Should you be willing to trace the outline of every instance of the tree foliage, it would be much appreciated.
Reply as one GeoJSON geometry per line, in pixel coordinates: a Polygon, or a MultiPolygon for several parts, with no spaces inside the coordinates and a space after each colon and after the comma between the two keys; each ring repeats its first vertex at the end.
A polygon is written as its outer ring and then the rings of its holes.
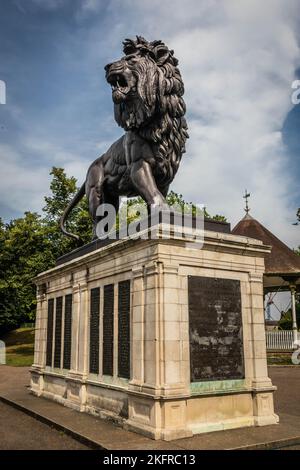
{"type": "MultiPolygon", "coordinates": [[[[280,329],[285,330],[291,330],[293,325],[292,318],[292,313],[291,309],[290,309],[283,313],[282,314],[280,320],[278,321],[278,325],[280,329]]],[[[296,320],[298,328],[299,330],[300,324],[300,303],[298,302],[297,301],[296,308],[296,320]]]]}
{"type": "MultiPolygon", "coordinates": [[[[228,220],[223,216],[218,214],[213,216],[210,215],[205,207],[202,208],[197,206],[192,202],[188,202],[184,200],[183,195],[170,190],[166,198],[168,205],[176,211],[180,212],[184,212],[187,214],[191,214],[194,216],[202,214],[206,218],[218,221],[222,221],[226,222],[228,220]]],[[[123,209],[122,205],[120,211],[123,221],[126,215],[127,223],[128,223],[136,219],[140,215],[134,211],[134,206],[144,206],[146,213],[146,204],[144,200],[140,197],[135,197],[127,201],[126,214],[122,213],[123,209]]],[[[118,219],[117,221],[117,227],[118,225],[118,219]]]]}
{"type": "Polygon", "coordinates": [[[35,290],[32,279],[37,273],[44,270],[53,263],[53,258],[51,250],[51,241],[45,237],[44,225],[41,216],[35,213],[26,212],[23,218],[19,218],[12,221],[8,224],[1,223],[0,285],[0,331],[11,329],[18,326],[26,320],[34,318],[35,302],[35,290]]]}
{"type": "MultiPolygon", "coordinates": [[[[59,226],[59,221],[65,208],[79,189],[76,185],[76,178],[67,176],[64,169],[53,167],[50,173],[52,180],[50,184],[51,195],[45,197],[45,206],[43,207],[46,236],[51,239],[55,259],[63,254],[68,252],[77,247],[76,241],[66,237],[61,233],[59,226]]],[[[67,223],[67,227],[69,231],[79,234],[84,243],[90,242],[92,235],[91,222],[88,210],[87,198],[85,196],[78,205],[74,208],[69,217],[67,223]]]]}

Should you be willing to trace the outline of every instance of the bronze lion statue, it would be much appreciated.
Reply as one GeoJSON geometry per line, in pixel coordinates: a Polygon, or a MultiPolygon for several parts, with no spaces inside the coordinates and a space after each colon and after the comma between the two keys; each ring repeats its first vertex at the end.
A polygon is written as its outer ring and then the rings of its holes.
{"type": "Polygon", "coordinates": [[[89,211],[93,221],[93,232],[96,239],[97,209],[103,203],[112,204],[117,212],[119,208],[119,196],[142,196],[150,210],[152,206],[163,209],[167,206],[165,197],[178,169],[188,136],[185,116],[186,108],[183,98],[184,86],[174,53],[160,40],[150,42],[137,35],[136,40],[126,39],[123,43],[125,55],[118,61],[105,65],[106,79],[111,86],[115,120],[125,130],[125,134],[110,146],[107,152],[95,160],[88,169],[86,181],[65,210],[60,222],[61,229],[64,234],[79,240],[78,236],[67,231],[64,224],[69,213],[85,194],[88,199],[89,211]]]}

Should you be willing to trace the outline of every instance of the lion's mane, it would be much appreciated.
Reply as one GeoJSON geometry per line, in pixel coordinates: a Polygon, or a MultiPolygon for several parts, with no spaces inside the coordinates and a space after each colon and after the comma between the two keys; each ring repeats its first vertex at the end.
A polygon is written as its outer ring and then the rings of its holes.
{"type": "Polygon", "coordinates": [[[155,160],[153,167],[154,174],[158,176],[161,184],[169,184],[173,179],[178,169],[182,155],[185,151],[185,142],[188,137],[186,121],[184,117],[186,110],[185,103],[183,99],[184,87],[180,72],[177,66],[178,61],[174,56],[174,51],[169,49],[162,41],[147,42],[144,38],[137,36],[136,40],[126,39],[123,44],[128,66],[137,79],[137,93],[139,97],[138,101],[127,104],[125,109],[117,105],[115,111],[116,120],[121,125],[121,120],[131,119],[141,137],[150,142],[154,150],[155,160]],[[139,58],[138,62],[134,58],[137,54],[139,58]],[[134,57],[131,62],[130,55],[134,57]]]}

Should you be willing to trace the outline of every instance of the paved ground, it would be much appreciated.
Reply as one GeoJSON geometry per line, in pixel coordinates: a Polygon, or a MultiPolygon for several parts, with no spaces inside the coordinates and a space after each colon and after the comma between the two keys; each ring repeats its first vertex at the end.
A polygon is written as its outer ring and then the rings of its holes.
{"type": "Polygon", "coordinates": [[[55,430],[22,412],[17,410],[10,406],[0,402],[0,449],[3,450],[74,450],[83,450],[88,449],[88,447],[66,435],[63,432],[55,430]]]}
{"type": "Polygon", "coordinates": [[[294,446],[286,446],[281,448],[280,450],[300,450],[300,446],[296,445],[294,446]]]}
{"type": "MultiPolygon", "coordinates": [[[[280,417],[280,424],[271,426],[245,428],[198,435],[191,438],[168,442],[151,440],[132,432],[126,431],[110,423],[86,414],[77,412],[46,399],[38,398],[31,395],[26,387],[29,381],[28,368],[14,368],[7,366],[0,366],[0,398],[12,402],[17,406],[53,425],[60,429],[65,429],[72,435],[82,439],[85,444],[92,444],[108,450],[125,449],[168,450],[201,449],[212,449],[255,448],[283,448],[287,450],[295,450],[300,448],[300,402],[299,398],[300,382],[300,367],[270,367],[270,375],[278,390],[275,394],[275,410],[280,417]]],[[[18,428],[16,430],[16,440],[21,433],[18,428]]],[[[38,444],[36,440],[36,445],[44,445],[43,441],[38,444]]]]}
{"type": "Polygon", "coordinates": [[[279,410],[281,414],[292,416],[300,423],[300,402],[299,398],[300,388],[300,366],[275,367],[269,367],[269,374],[273,382],[277,386],[277,390],[275,393],[275,407],[279,410]]]}

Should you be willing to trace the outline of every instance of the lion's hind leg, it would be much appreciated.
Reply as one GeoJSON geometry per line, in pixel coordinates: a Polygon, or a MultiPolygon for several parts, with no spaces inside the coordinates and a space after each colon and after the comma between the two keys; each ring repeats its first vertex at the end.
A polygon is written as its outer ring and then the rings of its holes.
{"type": "Polygon", "coordinates": [[[93,239],[97,239],[96,231],[96,227],[98,222],[97,211],[98,208],[103,201],[103,193],[104,173],[104,169],[102,163],[97,161],[89,168],[86,180],[86,193],[88,200],[89,210],[93,223],[93,239]]]}

